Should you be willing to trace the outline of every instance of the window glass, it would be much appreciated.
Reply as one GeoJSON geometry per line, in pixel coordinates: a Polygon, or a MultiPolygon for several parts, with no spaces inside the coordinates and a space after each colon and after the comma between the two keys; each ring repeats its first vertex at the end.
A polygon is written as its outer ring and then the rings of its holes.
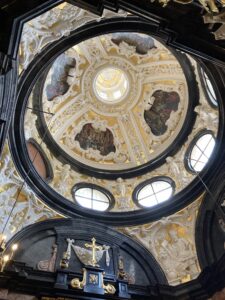
{"type": "Polygon", "coordinates": [[[147,184],[138,192],[137,199],[140,205],[146,207],[150,207],[158,204],[167,200],[172,196],[173,192],[173,188],[171,183],[167,181],[161,180],[157,180],[155,181],[150,182],[152,183],[147,184]]]}
{"type": "Polygon", "coordinates": [[[200,172],[205,166],[207,163],[213,151],[215,144],[215,140],[212,134],[211,133],[207,133],[203,135],[202,135],[198,138],[191,151],[190,150],[189,163],[192,171],[200,172]]]}
{"type": "Polygon", "coordinates": [[[109,197],[104,193],[99,190],[93,188],[85,187],[84,188],[80,188],[75,191],[74,196],[78,204],[86,208],[87,208],[100,211],[104,211],[108,209],[110,202],[109,197]]]}
{"type": "Polygon", "coordinates": [[[201,69],[201,73],[203,81],[203,85],[204,84],[207,95],[208,101],[212,103],[215,106],[219,105],[217,104],[217,100],[215,92],[212,84],[208,76],[204,71],[205,70],[201,69]]]}

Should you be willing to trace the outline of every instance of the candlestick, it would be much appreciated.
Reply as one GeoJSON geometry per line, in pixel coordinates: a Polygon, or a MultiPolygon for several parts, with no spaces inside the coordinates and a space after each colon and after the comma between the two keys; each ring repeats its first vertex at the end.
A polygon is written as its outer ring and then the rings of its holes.
{"type": "Polygon", "coordinates": [[[12,260],[13,256],[18,248],[18,244],[13,244],[11,247],[11,252],[9,254],[5,255],[4,256],[5,251],[5,247],[3,250],[0,254],[0,262],[1,272],[3,272],[6,264],[9,260],[12,260]]]}

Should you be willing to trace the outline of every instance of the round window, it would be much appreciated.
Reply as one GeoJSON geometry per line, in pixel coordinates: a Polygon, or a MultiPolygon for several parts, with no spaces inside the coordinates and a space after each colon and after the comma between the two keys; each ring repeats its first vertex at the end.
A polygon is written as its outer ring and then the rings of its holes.
{"type": "Polygon", "coordinates": [[[214,138],[212,133],[210,132],[204,132],[197,136],[197,137],[193,142],[188,150],[186,157],[187,157],[187,164],[190,170],[195,172],[199,172],[204,168],[208,161],[213,151],[215,144],[215,138],[214,138]]]}
{"type": "Polygon", "coordinates": [[[136,187],[136,188],[133,194],[134,201],[140,206],[143,207],[151,207],[163,202],[167,200],[173,195],[175,187],[175,183],[170,178],[164,177],[160,177],[158,178],[154,178],[136,187]]]}
{"type": "Polygon", "coordinates": [[[103,101],[107,103],[111,103],[118,102],[124,99],[124,98],[127,94],[129,91],[129,82],[126,73],[121,69],[114,67],[107,67],[102,69],[97,73],[97,74],[94,81],[94,90],[97,97],[98,98],[103,101]]]}
{"type": "Polygon", "coordinates": [[[87,184],[78,184],[73,188],[72,193],[74,199],[77,204],[85,208],[86,208],[99,211],[105,211],[110,210],[108,209],[112,207],[114,201],[113,200],[113,196],[106,190],[99,187],[87,184]]]}

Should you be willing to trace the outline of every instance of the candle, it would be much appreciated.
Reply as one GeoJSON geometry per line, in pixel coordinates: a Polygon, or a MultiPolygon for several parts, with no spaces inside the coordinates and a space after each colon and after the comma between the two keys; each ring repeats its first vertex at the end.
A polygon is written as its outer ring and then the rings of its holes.
{"type": "Polygon", "coordinates": [[[5,247],[5,242],[7,237],[5,236],[7,235],[0,234],[0,250],[2,250],[3,251],[5,247]]]}
{"type": "Polygon", "coordinates": [[[11,251],[16,251],[18,248],[18,244],[13,244],[11,249],[13,250],[11,251]]]}

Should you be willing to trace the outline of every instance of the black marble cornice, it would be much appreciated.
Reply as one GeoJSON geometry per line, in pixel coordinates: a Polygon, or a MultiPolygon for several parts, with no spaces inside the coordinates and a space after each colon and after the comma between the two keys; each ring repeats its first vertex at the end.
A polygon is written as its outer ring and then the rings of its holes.
{"type": "MultiPolygon", "coordinates": [[[[204,269],[201,273],[198,278],[189,282],[175,286],[164,285],[158,284],[154,286],[149,286],[147,287],[135,285],[129,285],[129,294],[131,295],[131,299],[138,300],[147,300],[151,299],[156,300],[202,300],[207,299],[217,292],[223,289],[225,285],[225,254],[220,260],[204,269]]],[[[5,271],[0,276],[0,287],[17,293],[26,294],[30,294],[39,297],[39,296],[74,297],[79,300],[86,299],[112,299],[116,300],[121,299],[116,296],[108,295],[86,294],[79,290],[65,289],[54,288],[56,277],[56,273],[37,271],[21,262],[12,261],[5,271]]],[[[68,283],[74,276],[81,277],[77,274],[73,274],[63,270],[68,277],[68,283]]],[[[111,282],[106,280],[106,284],[111,282]]]]}

